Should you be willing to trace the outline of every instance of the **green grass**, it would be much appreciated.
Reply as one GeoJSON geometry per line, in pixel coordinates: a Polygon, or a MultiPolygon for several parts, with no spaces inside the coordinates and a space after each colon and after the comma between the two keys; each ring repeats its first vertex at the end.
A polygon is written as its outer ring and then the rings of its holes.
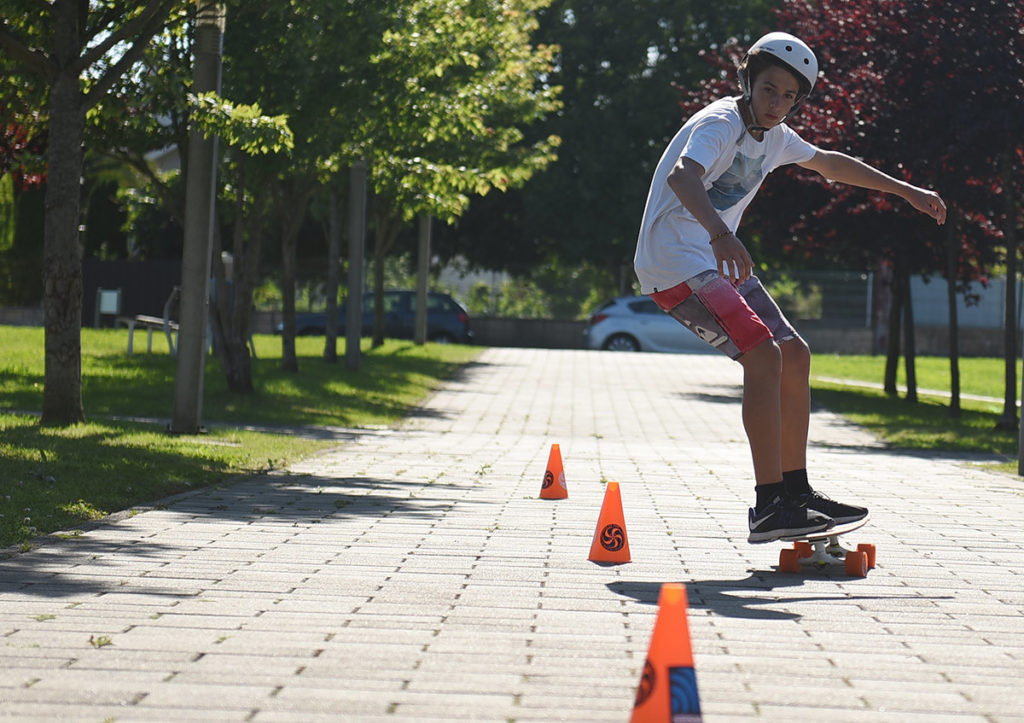
{"type": "MultiPolygon", "coordinates": [[[[478,349],[466,346],[429,344],[419,347],[408,341],[387,341],[384,346],[371,351],[365,339],[361,371],[351,372],[343,361],[344,343],[339,341],[340,361],[332,365],[322,359],[324,337],[301,337],[295,342],[300,372],[296,374],[280,370],[281,338],[272,335],[257,335],[254,340],[258,358],[252,363],[256,394],[245,396],[229,394],[219,362],[211,355],[206,366],[203,421],[258,425],[319,425],[363,427],[392,424],[441,380],[478,353],[478,349]]],[[[154,353],[125,354],[127,330],[82,330],[83,400],[87,418],[118,416],[170,419],[172,409],[175,360],[168,355],[164,338],[154,338],[154,353]]],[[[43,380],[43,338],[41,329],[0,326],[0,409],[34,411],[41,409],[43,380]]],[[[135,349],[145,348],[137,336],[135,349]]]]}
{"type": "Polygon", "coordinates": [[[285,431],[272,432],[278,426],[378,427],[394,424],[444,379],[480,352],[476,348],[392,341],[375,350],[365,349],[360,372],[349,372],[343,360],[331,365],[322,360],[323,338],[298,339],[299,374],[280,371],[280,338],[269,336],[255,338],[258,358],[254,363],[255,394],[244,397],[228,394],[220,366],[212,357],[206,369],[203,419],[209,434],[174,437],[163,432],[172,411],[174,364],[163,339],[154,339],[155,354],[125,355],[127,331],[83,329],[83,398],[88,422],[67,428],[42,427],[34,414],[41,408],[43,376],[43,334],[40,328],[0,327],[0,547],[28,543],[36,535],[61,530],[176,493],[279,468],[332,444],[294,436],[285,431]],[[242,425],[265,427],[264,432],[239,429],[242,425]]]}
{"type": "MultiPolygon", "coordinates": [[[[884,379],[885,357],[815,355],[812,362],[812,387],[814,400],[864,427],[893,447],[921,451],[949,451],[992,454],[1004,457],[1007,461],[996,468],[1002,471],[1016,473],[1018,446],[1018,432],[996,429],[1003,407],[1002,401],[986,401],[961,398],[961,417],[950,417],[948,396],[922,394],[920,389],[929,389],[948,393],[950,386],[948,359],[939,357],[919,357],[915,366],[920,400],[913,404],[900,397],[889,397],[881,391],[822,381],[819,377],[829,377],[881,384],[884,379]]],[[[1002,400],[1004,385],[1004,362],[999,358],[966,358],[960,360],[961,393],[1002,400]]],[[[905,380],[901,361],[898,383],[903,384],[905,380]]],[[[1019,400],[1020,368],[1017,372],[1019,400]]]]}
{"type": "MultiPolygon", "coordinates": [[[[871,382],[881,384],[884,378],[885,366],[885,356],[849,356],[814,354],[812,361],[812,376],[825,376],[871,382]]],[[[959,359],[961,393],[1003,399],[1005,386],[1004,360],[995,358],[979,358],[972,357],[959,359]]],[[[948,358],[927,356],[917,358],[915,366],[917,385],[921,389],[931,389],[948,391],[950,387],[950,368],[948,358]]],[[[905,385],[905,368],[902,358],[898,367],[897,384],[905,385]]],[[[1020,399],[1021,370],[1018,364],[1015,399],[1020,399]]]]}

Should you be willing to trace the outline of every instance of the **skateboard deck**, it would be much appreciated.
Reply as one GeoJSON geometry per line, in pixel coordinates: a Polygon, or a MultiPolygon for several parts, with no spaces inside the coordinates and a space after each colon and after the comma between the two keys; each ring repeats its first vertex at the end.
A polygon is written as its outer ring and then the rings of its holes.
{"type": "Polygon", "coordinates": [[[868,570],[875,568],[875,545],[863,543],[859,544],[856,549],[849,549],[840,544],[839,537],[862,527],[869,520],[865,519],[856,522],[837,526],[829,530],[809,535],[787,537],[781,538],[783,542],[793,542],[792,548],[785,548],[780,551],[779,562],[779,570],[783,572],[798,573],[806,564],[820,570],[833,565],[843,565],[847,574],[851,576],[866,577],[868,570]]]}

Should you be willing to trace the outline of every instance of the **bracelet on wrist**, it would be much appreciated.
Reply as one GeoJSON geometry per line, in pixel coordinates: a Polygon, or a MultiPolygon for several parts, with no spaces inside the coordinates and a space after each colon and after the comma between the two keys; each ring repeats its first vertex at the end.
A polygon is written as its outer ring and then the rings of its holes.
{"type": "Polygon", "coordinates": [[[713,236],[709,240],[709,244],[721,238],[732,234],[731,230],[727,229],[727,230],[721,232],[713,236]]]}

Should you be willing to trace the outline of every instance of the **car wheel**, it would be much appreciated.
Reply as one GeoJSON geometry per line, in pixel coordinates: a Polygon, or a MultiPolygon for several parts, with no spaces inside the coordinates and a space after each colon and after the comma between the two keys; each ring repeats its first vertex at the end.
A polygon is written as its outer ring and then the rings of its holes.
{"type": "Polygon", "coordinates": [[[640,351],[640,346],[637,340],[629,334],[617,333],[608,338],[603,345],[602,349],[613,351],[619,351],[636,352],[640,351]]]}

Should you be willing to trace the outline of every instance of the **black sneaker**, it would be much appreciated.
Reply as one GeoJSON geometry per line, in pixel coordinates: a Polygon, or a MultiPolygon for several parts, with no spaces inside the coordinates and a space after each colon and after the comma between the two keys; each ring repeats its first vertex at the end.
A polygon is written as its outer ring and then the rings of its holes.
{"type": "Polygon", "coordinates": [[[866,508],[840,503],[819,492],[813,491],[811,493],[798,496],[797,501],[809,509],[828,516],[835,520],[836,525],[844,525],[854,523],[866,519],[870,513],[866,508]]]}
{"type": "Polygon", "coordinates": [[[819,512],[811,510],[796,499],[780,495],[758,512],[751,507],[748,518],[750,533],[747,542],[754,543],[763,543],[770,542],[786,537],[795,537],[827,531],[836,524],[832,518],[819,512]]]}

